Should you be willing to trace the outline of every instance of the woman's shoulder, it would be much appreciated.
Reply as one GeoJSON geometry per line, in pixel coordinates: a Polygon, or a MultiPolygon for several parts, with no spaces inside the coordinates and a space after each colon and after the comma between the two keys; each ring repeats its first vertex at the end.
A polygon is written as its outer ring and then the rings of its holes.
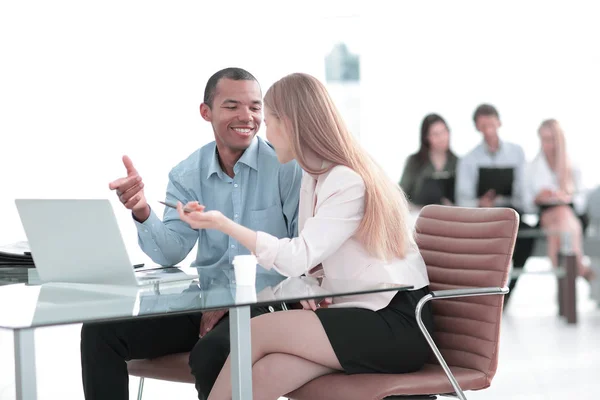
{"type": "Polygon", "coordinates": [[[320,177],[319,181],[321,181],[321,189],[334,191],[337,190],[351,187],[355,187],[364,190],[365,186],[363,178],[354,170],[346,166],[340,165],[336,165],[320,177]]]}
{"type": "Polygon", "coordinates": [[[363,182],[362,178],[356,171],[349,167],[342,165],[336,165],[326,174],[328,180],[336,180],[352,182],[363,182]]]}
{"type": "Polygon", "coordinates": [[[422,159],[420,154],[417,152],[418,153],[414,153],[408,156],[406,160],[406,166],[408,167],[412,167],[417,166],[422,163],[422,159]]]}

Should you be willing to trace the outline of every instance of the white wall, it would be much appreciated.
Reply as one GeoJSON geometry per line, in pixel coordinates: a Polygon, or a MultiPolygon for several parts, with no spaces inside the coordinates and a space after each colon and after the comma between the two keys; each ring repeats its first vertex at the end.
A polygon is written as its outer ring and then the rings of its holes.
{"type": "Polygon", "coordinates": [[[522,144],[529,159],[537,153],[539,146],[536,130],[543,119],[554,117],[563,123],[571,153],[584,169],[585,181],[589,184],[600,184],[600,179],[595,175],[598,152],[590,143],[600,135],[599,113],[600,73],[600,26],[597,21],[600,9],[600,3],[593,1],[501,1],[497,0],[475,1],[425,1],[414,2],[375,2],[379,7],[369,7],[362,16],[366,44],[362,48],[362,118],[361,139],[394,179],[399,179],[405,158],[418,147],[419,129],[422,118],[429,112],[437,112],[446,118],[452,130],[451,144],[458,154],[463,154],[480,142],[480,134],[475,131],[471,118],[474,109],[480,102],[489,102],[497,106],[503,123],[502,138],[522,144]]]}
{"type": "Polygon", "coordinates": [[[163,199],[170,168],[197,148],[214,139],[210,125],[200,118],[198,111],[206,81],[212,73],[226,66],[240,66],[254,73],[265,90],[276,80],[289,73],[303,71],[324,79],[323,57],[342,32],[348,30],[346,19],[355,14],[353,3],[344,2],[344,11],[340,11],[340,1],[317,7],[318,1],[304,2],[300,9],[295,3],[263,2],[208,2],[186,1],[169,3],[152,1],[38,2],[3,2],[0,8],[0,161],[0,244],[25,239],[14,203],[14,198],[27,197],[70,198],[108,198],[112,199],[133,262],[145,261],[137,247],[134,227],[127,213],[108,189],[108,182],[124,174],[120,158],[124,153],[130,156],[144,179],[148,198],[156,209],[161,209],[155,200],[163,199]]]}
{"type": "MultiPolygon", "coordinates": [[[[48,2],[2,2],[0,6],[0,161],[0,243],[25,239],[13,201],[16,197],[95,197],[115,199],[106,184],[123,174],[120,155],[129,154],[144,177],[150,201],[163,199],[168,169],[192,151],[212,139],[211,127],[200,118],[197,110],[207,78],[217,69],[236,64],[254,72],[264,89],[287,72],[302,71],[324,77],[323,57],[335,41],[342,39],[361,56],[360,140],[395,180],[399,179],[406,156],[417,149],[419,124],[425,113],[440,112],[452,128],[452,146],[461,155],[481,140],[470,119],[476,104],[489,101],[498,107],[504,124],[501,134],[505,139],[521,143],[531,159],[538,149],[536,129],[542,118],[557,117],[564,125],[572,153],[583,167],[588,184],[600,183],[595,174],[595,152],[584,137],[597,138],[599,131],[597,123],[600,63],[598,9],[595,1],[451,1],[389,2],[327,1],[235,3],[186,1],[173,3],[111,0],[99,3],[72,1],[48,2]]],[[[134,262],[142,262],[128,213],[119,206],[115,209],[134,262]]],[[[347,118],[356,121],[354,113],[347,118]]]]}

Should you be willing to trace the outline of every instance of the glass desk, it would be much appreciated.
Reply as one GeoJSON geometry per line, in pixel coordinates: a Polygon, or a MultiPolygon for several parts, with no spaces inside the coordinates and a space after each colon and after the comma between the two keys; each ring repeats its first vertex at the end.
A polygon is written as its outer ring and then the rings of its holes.
{"type": "Polygon", "coordinates": [[[302,300],[330,297],[334,298],[390,291],[411,290],[412,286],[374,282],[308,278],[286,278],[257,274],[255,286],[236,286],[232,269],[201,269],[198,279],[178,282],[160,283],[139,287],[61,283],[40,283],[35,269],[23,269],[20,275],[13,270],[7,280],[8,270],[0,269],[0,303],[0,328],[13,330],[14,334],[16,390],[18,400],[36,398],[35,354],[34,330],[39,327],[69,324],[137,319],[177,314],[186,314],[218,309],[228,309],[230,316],[230,329],[233,399],[252,399],[252,377],[250,327],[250,306],[266,306],[284,303],[296,303],[302,300]],[[12,304],[16,307],[5,307],[12,304]]]}

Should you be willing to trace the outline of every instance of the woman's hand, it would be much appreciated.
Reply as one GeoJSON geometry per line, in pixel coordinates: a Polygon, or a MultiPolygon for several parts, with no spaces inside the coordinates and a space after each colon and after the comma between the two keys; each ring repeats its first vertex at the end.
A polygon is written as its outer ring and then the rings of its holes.
{"type": "Polygon", "coordinates": [[[177,205],[177,210],[181,220],[189,224],[193,229],[213,229],[220,230],[226,221],[228,219],[220,212],[215,210],[204,212],[205,206],[199,204],[195,201],[186,204],[185,207],[179,201],[177,205]]]}
{"type": "Polygon", "coordinates": [[[561,190],[560,190],[556,192],[555,195],[557,201],[562,203],[567,204],[572,202],[572,196],[569,194],[561,190]]]}
{"type": "Polygon", "coordinates": [[[536,204],[541,205],[549,203],[553,201],[554,199],[555,194],[552,190],[548,189],[542,189],[536,196],[535,200],[534,200],[536,204]]]}
{"type": "Polygon", "coordinates": [[[303,309],[308,310],[312,310],[314,311],[319,308],[327,308],[331,303],[332,305],[332,298],[326,298],[322,299],[317,299],[301,300],[300,303],[301,304],[303,309]]]}
{"type": "Polygon", "coordinates": [[[241,225],[234,222],[220,212],[215,210],[204,212],[205,207],[194,201],[186,204],[185,208],[179,201],[177,205],[177,210],[181,220],[189,224],[194,229],[213,229],[221,231],[239,242],[251,252],[256,254],[257,233],[241,225]]]}
{"type": "Polygon", "coordinates": [[[454,206],[454,204],[448,198],[444,197],[443,197],[441,199],[441,204],[445,206],[454,206]]]}

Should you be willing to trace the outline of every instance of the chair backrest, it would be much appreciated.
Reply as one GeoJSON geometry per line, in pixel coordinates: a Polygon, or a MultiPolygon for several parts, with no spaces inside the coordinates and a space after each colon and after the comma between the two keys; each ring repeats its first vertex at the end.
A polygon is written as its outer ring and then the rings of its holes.
{"type": "MultiPolygon", "coordinates": [[[[432,205],[423,208],[416,222],[415,238],[428,269],[431,290],[438,290],[479,287],[506,287],[520,217],[514,210],[506,208],[467,208],[432,205]]],[[[498,347],[503,304],[503,295],[494,295],[433,301],[435,330],[434,334],[435,340],[449,366],[455,366],[477,370],[486,374],[490,383],[496,371],[498,358],[498,347]]]]}

